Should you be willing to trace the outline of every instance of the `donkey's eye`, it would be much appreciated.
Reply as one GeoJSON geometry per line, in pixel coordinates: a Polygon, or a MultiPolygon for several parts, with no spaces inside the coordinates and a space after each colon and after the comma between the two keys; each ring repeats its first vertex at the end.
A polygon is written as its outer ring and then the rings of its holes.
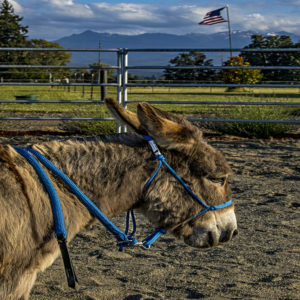
{"type": "Polygon", "coordinates": [[[225,182],[226,178],[227,177],[216,178],[209,176],[205,178],[209,179],[208,180],[212,182],[220,185],[223,186],[225,182]]]}

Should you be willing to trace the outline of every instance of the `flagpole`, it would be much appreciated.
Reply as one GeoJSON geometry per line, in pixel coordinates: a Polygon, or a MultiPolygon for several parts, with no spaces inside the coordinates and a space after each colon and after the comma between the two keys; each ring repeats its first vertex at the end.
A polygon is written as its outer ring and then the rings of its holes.
{"type": "Polygon", "coordinates": [[[231,30],[230,22],[229,13],[229,6],[227,3],[226,5],[225,8],[226,6],[227,18],[228,27],[229,39],[230,55],[232,58],[232,45],[231,30]]]}

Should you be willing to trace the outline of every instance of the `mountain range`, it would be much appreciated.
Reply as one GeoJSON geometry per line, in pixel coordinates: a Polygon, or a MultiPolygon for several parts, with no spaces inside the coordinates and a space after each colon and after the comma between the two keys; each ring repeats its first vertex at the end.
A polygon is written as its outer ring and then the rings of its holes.
{"type": "MultiPolygon", "coordinates": [[[[78,34],[74,34],[59,39],[55,41],[65,48],[82,49],[96,49],[100,47],[104,49],[131,48],[137,49],[148,48],[154,48],[156,49],[165,48],[229,48],[229,39],[228,32],[222,32],[211,34],[189,33],[191,34],[180,35],[160,33],[148,33],[136,35],[126,35],[95,32],[88,30],[78,34]]],[[[133,52],[129,54],[129,65],[167,65],[171,59],[178,55],[178,52],[133,52]]],[[[71,65],[82,66],[86,66],[99,61],[99,54],[95,53],[73,52],[71,65]]],[[[258,33],[250,31],[232,31],[232,48],[243,48],[251,43],[251,36],[258,33]]],[[[207,57],[213,59],[215,65],[221,64],[222,61],[227,60],[229,53],[222,52],[216,53],[205,53],[207,57]]],[[[117,64],[116,53],[101,53],[100,59],[102,63],[113,65],[117,64]]],[[[280,35],[289,35],[294,42],[300,42],[300,35],[291,34],[286,32],[279,32],[277,33],[270,33],[262,34],[263,36],[275,34],[280,35]]],[[[139,75],[152,75],[160,71],[149,71],[141,70],[132,72],[139,75]]]]}

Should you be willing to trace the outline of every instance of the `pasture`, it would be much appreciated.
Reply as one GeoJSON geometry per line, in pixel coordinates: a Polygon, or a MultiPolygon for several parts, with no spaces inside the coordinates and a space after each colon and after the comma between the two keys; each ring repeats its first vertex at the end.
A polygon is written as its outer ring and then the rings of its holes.
{"type": "MultiPolygon", "coordinates": [[[[299,103],[300,96],[298,88],[253,88],[243,91],[226,92],[226,88],[213,87],[128,87],[128,100],[133,101],[183,101],[236,102],[240,105],[206,104],[154,104],[158,108],[192,118],[254,119],[261,120],[298,120],[300,113],[299,105],[243,105],[243,102],[249,103],[254,102],[272,102],[299,103]]],[[[66,117],[88,117],[93,118],[110,116],[104,105],[94,104],[36,103],[32,105],[25,105],[16,103],[4,103],[0,104],[1,117],[35,116],[66,117]]],[[[1,99],[14,100],[16,95],[34,94],[39,96],[39,100],[92,100],[96,101],[100,99],[100,88],[84,86],[56,86],[52,87],[46,86],[19,86],[0,86],[1,99]]],[[[236,124],[230,123],[225,126],[216,123],[209,126],[224,133],[259,137],[266,137],[279,134],[295,128],[288,125],[276,124],[251,124],[249,130],[249,124],[236,124]]],[[[66,122],[48,122],[48,127],[52,124],[68,131],[78,131],[82,133],[94,133],[113,132],[115,128],[113,123],[93,122],[66,122]]],[[[107,86],[107,96],[116,98],[116,88],[107,86]]],[[[15,126],[15,122],[0,122],[1,129],[15,126]]],[[[135,104],[128,104],[129,109],[135,111],[135,104]]],[[[40,130],[43,123],[35,122],[40,130]]],[[[26,128],[26,121],[22,121],[22,128],[26,128]]]]}

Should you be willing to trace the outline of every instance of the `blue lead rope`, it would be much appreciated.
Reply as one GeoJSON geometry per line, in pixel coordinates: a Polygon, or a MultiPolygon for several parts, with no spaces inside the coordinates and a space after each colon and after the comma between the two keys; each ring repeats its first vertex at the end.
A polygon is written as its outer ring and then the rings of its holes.
{"type": "Polygon", "coordinates": [[[61,204],[59,198],[55,189],[51,181],[46,173],[35,158],[29,153],[28,154],[29,149],[19,148],[15,148],[16,151],[27,159],[30,164],[32,165],[45,187],[49,195],[51,205],[53,214],[54,221],[55,233],[58,237],[58,235],[63,235],[65,239],[66,237],[67,239],[67,233],[65,227],[64,219],[61,204]]]}
{"type": "Polygon", "coordinates": [[[69,254],[66,241],[67,236],[61,204],[58,197],[57,193],[51,181],[46,173],[35,158],[29,153],[27,149],[21,148],[15,148],[18,153],[25,157],[28,161],[33,167],[37,173],[45,187],[49,195],[53,216],[54,221],[55,235],[57,239],[61,252],[65,269],[65,271],[69,287],[75,288],[77,279],[71,260],[69,254]]]}
{"type": "MultiPolygon", "coordinates": [[[[167,232],[164,228],[160,227],[157,227],[153,233],[139,243],[137,243],[145,248],[149,249],[152,244],[163,234],[166,234],[167,232]]],[[[127,235],[129,230],[130,216],[132,219],[133,229],[132,233],[127,237],[133,237],[134,233],[135,235],[136,228],[136,224],[133,210],[131,210],[127,212],[126,221],[126,225],[125,234],[127,235]]]]}
{"type": "MultiPolygon", "coordinates": [[[[15,148],[21,154],[31,163],[35,161],[33,166],[37,166],[35,169],[40,177],[40,173],[44,172],[47,177],[49,182],[51,182],[47,175],[43,169],[30,153],[34,154],[40,162],[62,180],[70,189],[77,197],[93,216],[97,218],[116,238],[120,242],[125,242],[131,244],[135,244],[138,242],[133,238],[129,239],[124,232],[123,232],[103,214],[99,208],[79,189],[71,179],[60,170],[51,162],[38,152],[33,149],[29,148],[15,148]]],[[[51,200],[53,190],[55,190],[52,184],[50,185],[45,185],[46,188],[49,194],[51,200]]],[[[63,223],[63,213],[59,213],[60,218],[54,218],[54,222],[58,224],[63,223]]],[[[56,214],[57,207],[60,206],[58,197],[50,201],[59,203],[53,207],[53,213],[56,214]]]]}
{"type": "Polygon", "coordinates": [[[136,230],[135,220],[133,212],[134,211],[128,212],[126,219],[126,226],[125,233],[120,230],[114,223],[110,221],[94,203],[77,187],[73,181],[40,153],[31,148],[15,148],[18,153],[25,157],[34,168],[41,179],[49,195],[52,208],[56,235],[63,234],[66,239],[67,234],[65,228],[63,215],[60,202],[54,187],[46,173],[35,158],[30,154],[32,154],[48,169],[61,179],[77,197],[93,216],[97,218],[116,238],[118,242],[119,250],[122,251],[125,246],[132,245],[138,245],[147,248],[161,235],[166,233],[165,229],[159,227],[148,237],[140,243],[133,236],[136,230]],[[133,231],[128,236],[129,224],[130,219],[129,214],[131,214],[133,225],[133,231]]]}

